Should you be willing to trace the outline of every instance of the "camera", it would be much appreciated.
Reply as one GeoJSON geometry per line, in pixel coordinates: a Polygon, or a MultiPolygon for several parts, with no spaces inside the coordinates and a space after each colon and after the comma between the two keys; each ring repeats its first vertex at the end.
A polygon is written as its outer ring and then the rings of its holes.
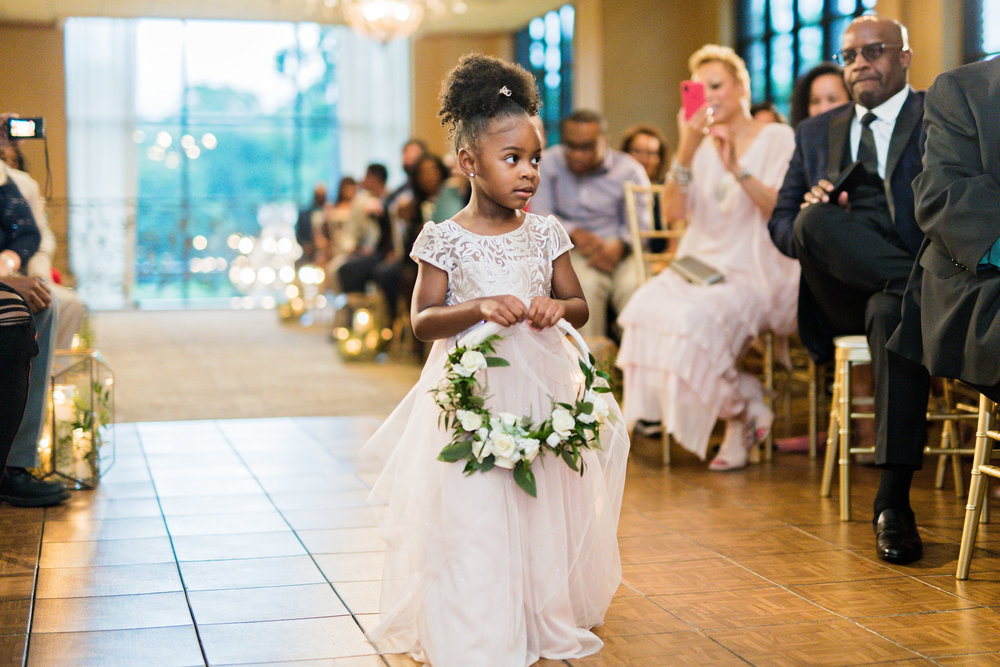
{"type": "Polygon", "coordinates": [[[24,139],[45,138],[44,123],[44,119],[39,117],[35,118],[28,118],[10,117],[5,120],[3,128],[4,135],[13,140],[24,139]]]}

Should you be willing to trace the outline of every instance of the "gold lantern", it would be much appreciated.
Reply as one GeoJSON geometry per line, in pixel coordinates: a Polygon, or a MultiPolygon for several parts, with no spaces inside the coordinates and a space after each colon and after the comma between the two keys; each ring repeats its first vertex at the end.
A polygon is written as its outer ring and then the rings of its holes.
{"type": "Polygon", "coordinates": [[[40,444],[41,469],[47,475],[58,475],[71,488],[95,488],[100,477],[114,463],[114,433],[111,427],[114,415],[114,374],[96,350],[56,350],[49,392],[49,417],[48,432],[40,444]]]}

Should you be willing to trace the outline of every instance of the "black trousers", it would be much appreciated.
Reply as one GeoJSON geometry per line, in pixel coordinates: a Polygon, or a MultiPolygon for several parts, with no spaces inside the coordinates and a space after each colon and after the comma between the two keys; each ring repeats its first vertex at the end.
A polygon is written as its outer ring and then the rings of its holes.
{"type": "Polygon", "coordinates": [[[5,467],[13,440],[21,424],[26,404],[30,371],[30,361],[38,352],[35,337],[34,321],[22,297],[0,282],[0,327],[0,474],[5,467]],[[17,313],[22,313],[28,317],[19,317],[17,313]]]}
{"type": "Polygon", "coordinates": [[[877,465],[896,465],[917,469],[921,468],[926,440],[926,413],[930,378],[925,368],[886,349],[886,344],[901,320],[902,296],[915,256],[902,245],[883,209],[861,207],[848,211],[832,204],[814,204],[802,210],[794,223],[794,239],[804,280],[815,299],[821,315],[834,335],[866,334],[871,352],[875,389],[876,461],[877,465]]]}

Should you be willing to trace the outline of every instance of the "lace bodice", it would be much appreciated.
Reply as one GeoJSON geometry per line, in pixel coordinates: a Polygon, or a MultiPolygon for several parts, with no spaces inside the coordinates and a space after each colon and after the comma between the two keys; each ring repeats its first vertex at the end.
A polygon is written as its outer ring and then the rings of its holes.
{"type": "Polygon", "coordinates": [[[469,231],[450,220],[439,223],[428,222],[424,226],[414,244],[411,256],[414,260],[426,262],[445,271],[448,275],[447,305],[454,305],[476,298],[506,294],[517,296],[527,305],[534,297],[551,295],[552,261],[571,248],[572,244],[562,224],[551,216],[547,218],[528,213],[520,227],[508,233],[492,236],[480,235],[469,231]]]}

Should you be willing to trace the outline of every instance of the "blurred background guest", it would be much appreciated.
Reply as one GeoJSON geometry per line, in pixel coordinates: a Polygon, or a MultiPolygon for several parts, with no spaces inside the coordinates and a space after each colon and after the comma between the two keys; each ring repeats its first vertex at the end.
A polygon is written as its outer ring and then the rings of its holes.
{"type": "MultiPolygon", "coordinates": [[[[620,150],[630,155],[644,168],[651,184],[658,185],[663,184],[669,159],[669,148],[660,130],[651,125],[635,125],[628,129],[623,136],[620,145],[620,150]]],[[[660,197],[653,197],[653,225],[656,230],[664,230],[660,197]]],[[[667,247],[667,239],[652,239],[649,244],[649,249],[653,252],[663,252],[667,247]]]]}
{"type": "Polygon", "coordinates": [[[316,262],[316,238],[320,233],[325,224],[325,220],[327,200],[327,192],[325,183],[319,181],[314,188],[312,201],[309,206],[301,210],[298,216],[296,226],[296,240],[302,249],[302,255],[298,261],[299,264],[308,264],[316,262]]]}
{"type": "Polygon", "coordinates": [[[803,120],[850,102],[850,96],[843,78],[843,69],[834,62],[822,62],[800,77],[795,83],[790,103],[790,120],[793,128],[803,120]]]}
{"type": "Polygon", "coordinates": [[[667,221],[687,217],[688,228],[678,247],[678,257],[692,256],[722,272],[724,281],[709,285],[688,283],[675,272],[666,269],[637,290],[618,320],[624,329],[618,364],[624,371],[624,412],[630,425],[638,420],[657,421],[686,448],[705,459],[709,438],[717,418],[726,419],[726,432],[720,449],[710,468],[726,471],[747,465],[747,448],[766,435],[773,419],[758,378],[738,370],[735,363],[750,342],[766,329],[784,335],[794,332],[799,269],[797,263],[782,256],[770,241],[766,226],[794,146],[793,132],[787,125],[753,120],[749,110],[750,80],[743,60],[730,48],[708,44],[688,59],[693,79],[704,84],[706,103],[688,120],[678,111],[679,143],[666,187],[663,207],[667,221]]]}
{"type": "MultiPolygon", "coordinates": [[[[593,110],[579,109],[564,118],[561,124],[561,144],[545,149],[540,168],[539,187],[530,203],[531,211],[540,215],[555,215],[564,225],[574,244],[570,257],[590,307],[590,320],[578,330],[585,336],[601,337],[611,335],[608,317],[609,309],[619,313],[638,286],[636,259],[631,251],[623,188],[625,181],[648,186],[649,178],[641,165],[625,153],[609,148],[604,117],[593,110]]],[[[640,226],[650,228],[645,206],[639,206],[640,226]]]]}
{"type": "Polygon", "coordinates": [[[439,193],[430,219],[435,222],[441,222],[449,219],[465,207],[469,202],[471,195],[471,185],[469,180],[458,166],[457,161],[453,153],[449,153],[444,159],[445,163],[450,167],[450,174],[439,193]]]}
{"type": "Polygon", "coordinates": [[[752,118],[758,121],[766,123],[777,123],[788,124],[788,120],[785,116],[776,106],[772,100],[766,100],[752,105],[750,108],[750,113],[752,118]]]}

